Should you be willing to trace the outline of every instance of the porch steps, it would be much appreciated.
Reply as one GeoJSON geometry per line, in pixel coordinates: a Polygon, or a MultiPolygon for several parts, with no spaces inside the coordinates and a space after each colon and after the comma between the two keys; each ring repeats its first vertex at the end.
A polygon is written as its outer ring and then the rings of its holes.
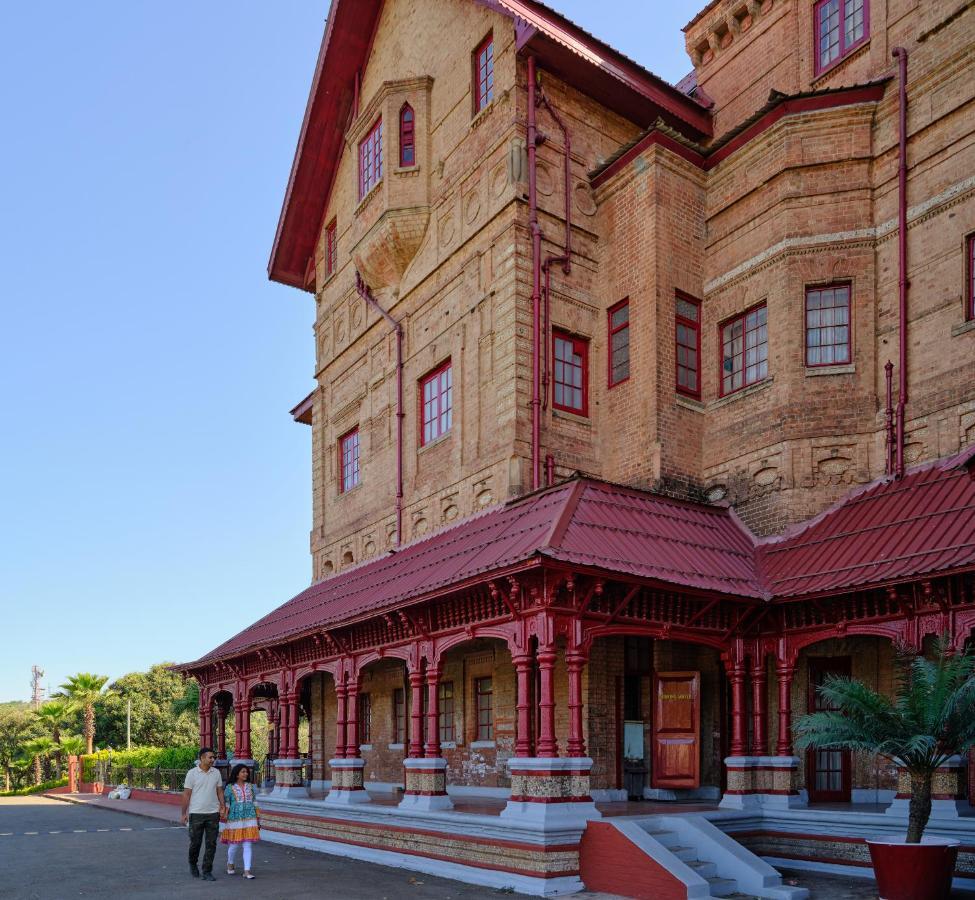
{"type": "Polygon", "coordinates": [[[808,890],[783,885],[781,877],[774,869],[701,816],[676,814],[642,817],[624,817],[590,821],[580,846],[580,867],[583,880],[589,890],[609,892],[636,900],[702,900],[709,897],[759,897],[771,900],[805,900],[808,890]]]}

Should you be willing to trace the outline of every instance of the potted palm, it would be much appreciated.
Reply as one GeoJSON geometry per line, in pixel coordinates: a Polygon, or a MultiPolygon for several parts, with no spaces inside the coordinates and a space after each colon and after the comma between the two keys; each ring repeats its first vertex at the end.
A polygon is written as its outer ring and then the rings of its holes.
{"type": "Polygon", "coordinates": [[[880,838],[867,840],[880,895],[885,900],[937,900],[948,897],[957,855],[957,840],[922,836],[931,814],[932,785],[935,774],[951,758],[975,746],[975,659],[968,651],[951,654],[948,638],[942,638],[932,659],[899,649],[896,655],[897,679],[893,698],[886,697],[854,678],[830,676],[818,690],[836,711],[804,715],[795,725],[797,748],[865,750],[889,759],[909,773],[911,785],[907,832],[904,839],[880,838]]]}

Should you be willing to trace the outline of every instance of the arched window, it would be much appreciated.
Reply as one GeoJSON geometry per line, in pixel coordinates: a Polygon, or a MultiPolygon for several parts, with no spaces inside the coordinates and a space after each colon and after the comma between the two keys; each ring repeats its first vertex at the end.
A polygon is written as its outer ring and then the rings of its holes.
{"type": "Polygon", "coordinates": [[[406,167],[415,165],[415,115],[413,109],[408,103],[404,103],[400,111],[400,167],[406,167]]]}

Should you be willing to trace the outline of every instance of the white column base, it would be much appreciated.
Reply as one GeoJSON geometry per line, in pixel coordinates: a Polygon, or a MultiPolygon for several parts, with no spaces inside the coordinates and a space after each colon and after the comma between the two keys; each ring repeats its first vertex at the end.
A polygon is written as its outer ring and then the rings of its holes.
{"type": "Polygon", "coordinates": [[[585,822],[603,817],[589,795],[589,775],[593,762],[589,757],[539,757],[535,758],[512,758],[508,760],[508,769],[512,776],[512,797],[500,814],[504,818],[513,819],[542,828],[584,826],[585,822]]]}
{"type": "Polygon", "coordinates": [[[426,795],[422,794],[404,794],[403,798],[398,805],[399,809],[410,811],[431,811],[452,810],[454,806],[449,796],[445,794],[426,795]]]}
{"type": "Polygon", "coordinates": [[[408,758],[404,760],[404,773],[405,793],[399,805],[400,809],[417,811],[452,810],[454,805],[446,792],[446,780],[447,760],[441,757],[432,758],[408,758]]]}
{"type": "Polygon", "coordinates": [[[269,795],[278,798],[308,798],[309,794],[308,789],[303,785],[282,785],[276,782],[274,787],[269,793],[269,795]]]}
{"type": "Polygon", "coordinates": [[[371,798],[363,787],[364,763],[363,758],[337,758],[328,761],[332,771],[331,786],[328,794],[325,798],[324,803],[329,805],[344,806],[369,802],[371,798]]]}
{"type": "Polygon", "coordinates": [[[500,813],[501,817],[543,827],[583,826],[586,821],[602,818],[602,814],[596,807],[595,802],[529,802],[509,800],[505,807],[500,813]]]}
{"type": "MultiPolygon", "coordinates": [[[[955,820],[970,812],[972,808],[967,800],[956,800],[932,799],[930,820],[955,820]]],[[[886,815],[902,819],[906,822],[909,815],[910,798],[895,798],[885,812],[886,815]]]]}

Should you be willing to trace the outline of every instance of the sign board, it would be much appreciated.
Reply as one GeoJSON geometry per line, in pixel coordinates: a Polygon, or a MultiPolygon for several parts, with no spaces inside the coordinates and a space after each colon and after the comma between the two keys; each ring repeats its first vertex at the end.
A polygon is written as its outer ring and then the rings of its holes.
{"type": "Polygon", "coordinates": [[[659,672],[654,675],[652,739],[651,783],[654,788],[671,789],[698,788],[700,783],[700,672],[659,672]]]}

